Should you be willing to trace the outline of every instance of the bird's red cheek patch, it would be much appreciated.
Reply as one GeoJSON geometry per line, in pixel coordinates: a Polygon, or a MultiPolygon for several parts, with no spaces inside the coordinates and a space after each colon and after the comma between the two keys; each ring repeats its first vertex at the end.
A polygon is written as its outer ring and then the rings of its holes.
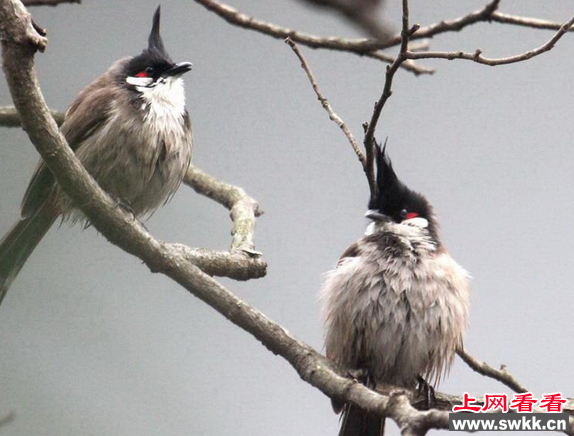
{"type": "Polygon", "coordinates": [[[409,212],[411,213],[407,213],[405,217],[406,220],[418,217],[419,215],[420,214],[413,212],[409,212]]]}
{"type": "Polygon", "coordinates": [[[144,72],[140,72],[136,74],[136,77],[144,78],[149,76],[144,72]]]}

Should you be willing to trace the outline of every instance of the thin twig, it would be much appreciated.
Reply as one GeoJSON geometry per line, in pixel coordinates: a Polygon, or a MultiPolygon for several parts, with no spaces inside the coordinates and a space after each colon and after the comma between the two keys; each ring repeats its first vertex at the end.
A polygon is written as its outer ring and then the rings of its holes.
{"type": "MultiPolygon", "coordinates": [[[[492,15],[497,9],[501,0],[492,0],[481,9],[471,12],[466,15],[449,20],[444,20],[440,22],[425,26],[420,28],[417,33],[410,36],[413,40],[425,38],[431,38],[439,34],[460,31],[466,27],[473,24],[490,20],[492,15]]],[[[386,44],[380,44],[377,48],[382,49],[398,45],[402,43],[402,31],[389,39],[386,44]]]]}
{"type": "Polygon", "coordinates": [[[529,392],[529,390],[523,385],[511,374],[508,371],[504,365],[502,365],[500,371],[494,368],[485,362],[481,362],[468,354],[464,349],[461,349],[456,352],[462,360],[472,369],[476,372],[487,377],[494,379],[504,384],[515,392],[520,393],[529,392]]]}
{"type": "Polygon", "coordinates": [[[567,33],[574,23],[574,16],[568,22],[564,23],[551,39],[546,43],[539,47],[517,55],[501,58],[487,58],[482,55],[482,51],[478,49],[473,53],[469,53],[460,51],[452,52],[440,52],[436,51],[420,52],[407,52],[406,57],[410,59],[429,59],[434,58],[451,60],[460,59],[469,60],[481,64],[492,66],[505,65],[525,61],[549,51],[555,46],[556,42],[560,39],[567,33]]]}
{"type": "MultiPolygon", "coordinates": [[[[539,29],[554,30],[558,30],[562,27],[563,23],[550,21],[536,18],[527,17],[512,15],[496,11],[492,13],[490,18],[492,21],[504,24],[510,24],[525,27],[539,29]]],[[[574,26],[569,29],[570,32],[574,31],[574,26]]]]}
{"type": "Polygon", "coordinates": [[[392,94],[392,85],[394,76],[401,65],[407,59],[406,55],[410,38],[418,29],[418,24],[410,28],[409,21],[409,15],[408,0],[402,0],[403,9],[402,20],[402,40],[400,50],[396,59],[391,65],[387,67],[385,82],[382,94],[376,104],[370,122],[365,127],[365,132],[364,145],[366,153],[367,168],[366,172],[371,194],[371,198],[375,198],[377,194],[377,187],[375,177],[374,160],[376,143],[375,138],[376,127],[380,117],[383,107],[392,94]]]}
{"type": "Polygon", "coordinates": [[[334,112],[328,100],[324,97],[312,72],[306,60],[295,43],[291,38],[287,38],[285,41],[291,48],[301,62],[301,66],[305,72],[318,99],[321,103],[323,107],[328,114],[330,119],[337,124],[344,133],[359,160],[364,168],[366,168],[366,161],[365,157],[361,151],[355,137],[341,117],[334,112]]]}

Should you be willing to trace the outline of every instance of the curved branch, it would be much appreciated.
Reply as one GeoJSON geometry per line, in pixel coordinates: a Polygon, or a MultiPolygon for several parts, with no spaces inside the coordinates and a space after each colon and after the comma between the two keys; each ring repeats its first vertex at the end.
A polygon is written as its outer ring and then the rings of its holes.
{"type": "Polygon", "coordinates": [[[464,349],[461,349],[456,352],[462,360],[472,369],[476,372],[487,377],[494,379],[502,383],[517,393],[529,392],[529,390],[516,379],[513,375],[508,372],[505,365],[501,365],[501,369],[497,370],[485,362],[481,362],[476,359],[467,353],[464,349]]]}
{"type": "Polygon", "coordinates": [[[247,195],[243,189],[239,187],[231,185],[214,178],[206,173],[191,165],[186,175],[184,182],[198,193],[207,197],[219,203],[229,209],[233,223],[232,234],[233,238],[231,246],[231,250],[242,250],[252,255],[260,255],[261,253],[254,251],[254,234],[256,218],[262,215],[263,213],[258,204],[254,199],[247,195]]]}

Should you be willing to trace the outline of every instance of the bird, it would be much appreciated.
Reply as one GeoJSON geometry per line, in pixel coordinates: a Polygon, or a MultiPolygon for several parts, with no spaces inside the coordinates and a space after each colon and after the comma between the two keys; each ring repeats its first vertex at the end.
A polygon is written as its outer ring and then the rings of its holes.
{"type": "MultiPolygon", "coordinates": [[[[119,59],[104,73],[79,92],[65,113],[61,131],[67,142],[85,168],[98,183],[119,205],[132,213],[137,218],[147,218],[160,206],[168,201],[179,187],[190,165],[192,150],[192,132],[190,118],[186,107],[183,74],[193,69],[190,62],[175,63],[166,50],[160,32],[161,7],[159,5],[154,14],[147,46],[139,55],[119,59]]],[[[44,162],[40,161],[24,195],[21,207],[21,218],[0,241],[0,303],[5,296],[11,284],[37,245],[58,218],[67,223],[83,222],[87,226],[89,222],[56,182],[54,176],[44,162]]]]}
{"type": "MultiPolygon", "coordinates": [[[[469,304],[469,274],[449,254],[439,236],[439,226],[431,204],[424,196],[408,188],[396,175],[385,149],[377,145],[375,152],[377,194],[371,196],[366,217],[371,221],[363,237],[349,247],[340,258],[336,268],[326,273],[320,292],[320,298],[325,334],[326,356],[351,374],[355,371],[365,376],[360,380],[370,388],[383,383],[410,389],[426,387],[432,390],[429,379],[435,386],[451,366],[456,352],[462,345],[463,336],[467,328],[469,304]]],[[[384,432],[384,418],[370,414],[354,405],[334,399],[332,403],[335,413],[342,413],[340,436],[381,436],[384,432]]]]}

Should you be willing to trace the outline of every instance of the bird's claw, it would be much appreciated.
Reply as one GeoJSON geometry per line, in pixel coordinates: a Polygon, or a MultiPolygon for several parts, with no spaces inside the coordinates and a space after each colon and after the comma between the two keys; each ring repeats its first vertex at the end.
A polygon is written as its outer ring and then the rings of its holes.
{"type": "Polygon", "coordinates": [[[423,398],[423,409],[428,410],[436,403],[436,399],[434,387],[429,384],[422,376],[418,376],[417,381],[418,381],[417,390],[417,396],[423,398]]]}

